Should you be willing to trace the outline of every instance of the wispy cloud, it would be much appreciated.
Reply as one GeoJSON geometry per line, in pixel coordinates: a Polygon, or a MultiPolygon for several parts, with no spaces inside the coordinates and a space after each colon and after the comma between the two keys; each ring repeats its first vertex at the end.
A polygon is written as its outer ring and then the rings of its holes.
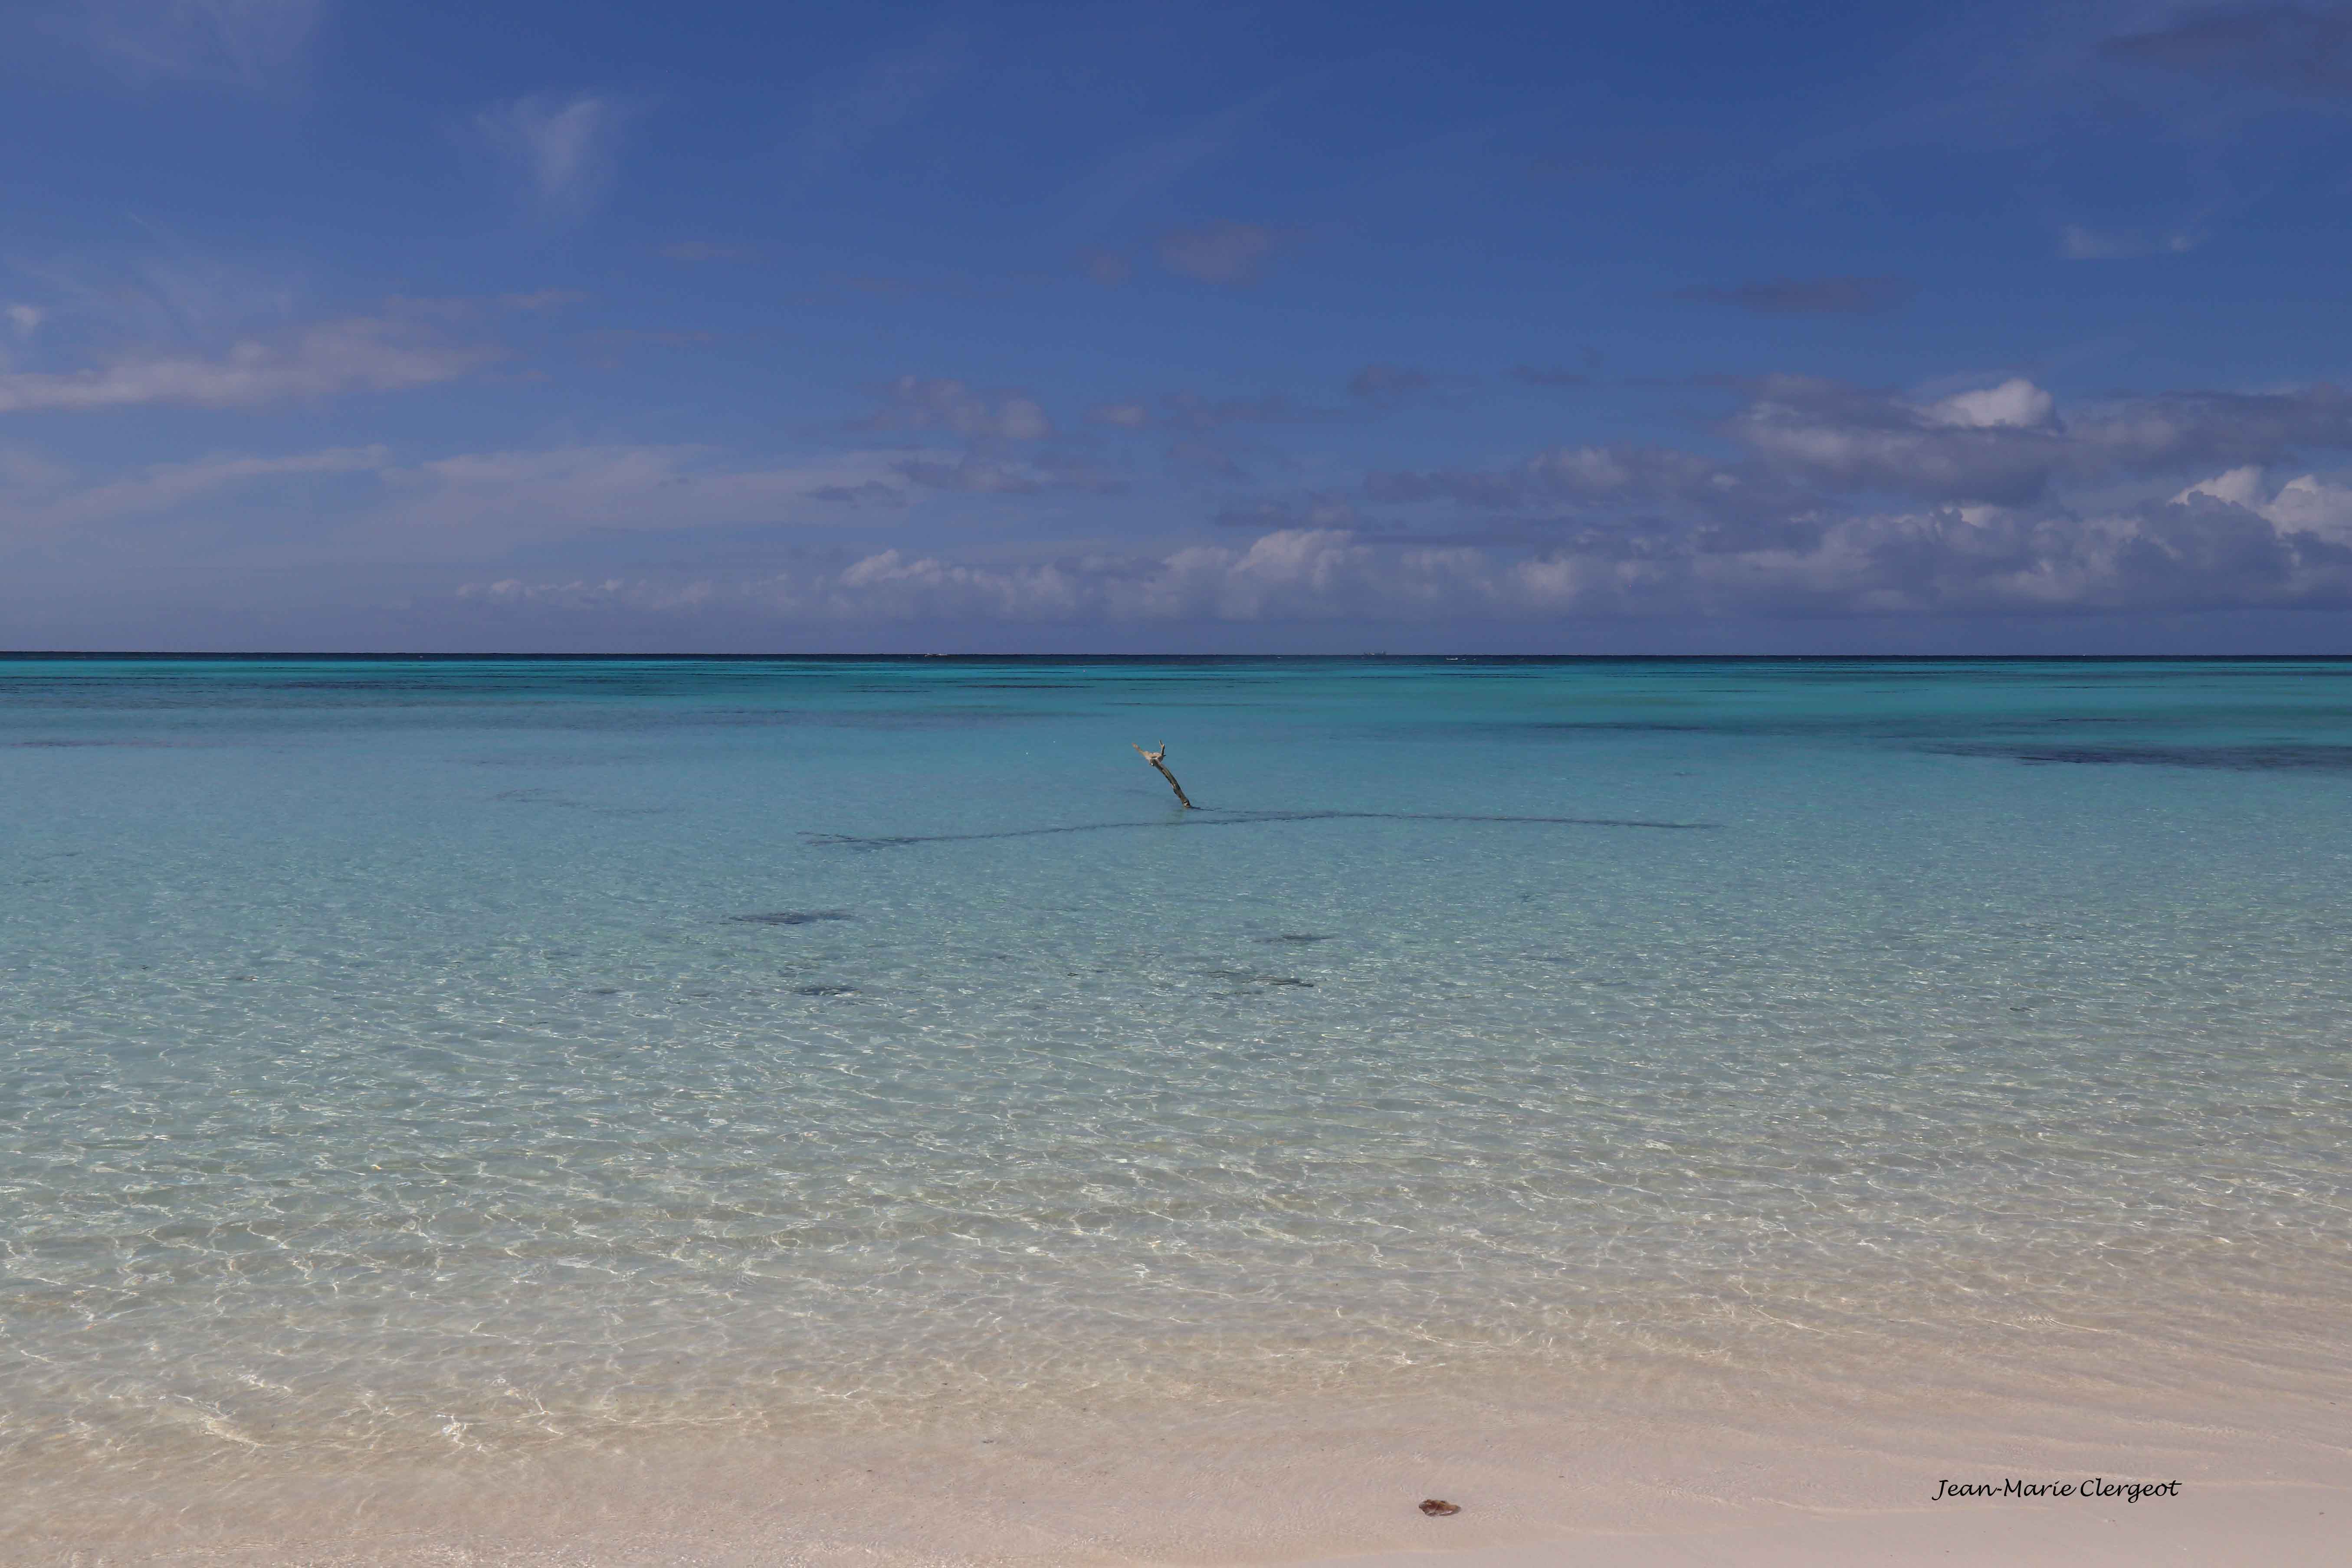
{"type": "Polygon", "coordinates": [[[749,247],[695,240],[672,243],[659,247],[659,253],[665,259],[689,264],[729,261],[742,261],[751,259],[754,254],[749,247]]]}
{"type": "Polygon", "coordinates": [[[1108,402],[1089,407],[1086,417],[1094,424],[1135,431],[1158,425],[1202,436],[1240,426],[1323,425],[1354,422],[1372,414],[1392,410],[1438,391],[1445,383],[1435,374],[1410,365],[1377,363],[1361,366],[1346,378],[1347,402],[1303,401],[1283,393],[1216,397],[1188,390],[1165,395],[1157,405],[1133,399],[1108,402]]]}
{"type": "Polygon", "coordinates": [[[1364,493],[1374,501],[1404,504],[1441,501],[1480,510],[1585,515],[1584,508],[1601,517],[1627,515],[1705,519],[1770,513],[1800,499],[1787,487],[1773,488],[1729,465],[1669,447],[1626,445],[1550,447],[1510,468],[1381,472],[1368,477],[1364,493]]]}
{"type": "Polygon", "coordinates": [[[1228,221],[1218,221],[1169,231],[1158,241],[1160,261],[1170,271],[1202,283],[1228,287],[1247,285],[1257,280],[1288,237],[1284,231],[1268,225],[1228,221]]]}
{"type": "Polygon", "coordinates": [[[1211,431],[1235,425],[1274,425],[1323,421],[1339,417],[1338,410],[1301,404],[1279,393],[1252,396],[1210,397],[1188,391],[1172,394],[1164,400],[1167,423],[1191,431],[1211,431]]]}
{"type": "Polygon", "coordinates": [[[2250,84],[2296,96],[2331,98],[2352,96],[2352,8],[2311,9],[2292,3],[2200,9],[2167,26],[2110,38],[2101,46],[2101,53],[2111,59],[2178,71],[2215,81],[2250,84]]]}
{"type": "Polygon", "coordinates": [[[300,58],[326,11],[324,0],[85,0],[64,29],[81,37],[103,58],[135,80],[180,79],[259,89],[300,58]]]}
{"type": "Polygon", "coordinates": [[[992,437],[1024,441],[1035,440],[1050,434],[1053,427],[1043,408],[1033,398],[1016,392],[983,392],[953,379],[904,375],[883,387],[880,406],[854,427],[869,430],[938,430],[967,437],[992,437]]]}
{"type": "Polygon", "coordinates": [[[849,79],[815,92],[804,104],[799,127],[787,150],[803,177],[816,177],[830,172],[890,129],[913,117],[925,102],[964,64],[965,46],[961,37],[951,32],[939,32],[914,47],[879,55],[849,79]]]}
{"type": "Polygon", "coordinates": [[[444,321],[469,321],[501,312],[549,313],[584,302],[591,297],[581,290],[548,289],[497,295],[449,296],[393,296],[384,302],[388,316],[444,321]]]}
{"type": "Polygon", "coordinates": [[[191,462],[151,466],[132,476],[77,489],[66,489],[67,474],[58,469],[40,489],[50,493],[10,496],[0,491],[0,517],[17,528],[53,529],[152,514],[205,496],[275,479],[383,471],[391,461],[388,448],[379,446],[336,448],[282,457],[213,457],[191,462]]]}
{"type": "Polygon", "coordinates": [[[1371,363],[1360,368],[1349,377],[1346,386],[1350,395],[1380,408],[1392,407],[1436,387],[1436,378],[1419,368],[1388,363],[1371,363]]]}
{"type": "Polygon", "coordinates": [[[0,413],[98,410],[144,405],[172,405],[221,409],[254,406],[350,392],[396,390],[453,380],[498,357],[498,350],[425,342],[402,322],[373,318],[353,318],[315,325],[283,342],[243,341],[218,356],[151,354],[121,358],[103,365],[63,373],[22,372],[0,374],[0,413]]]}
{"type": "Polygon", "coordinates": [[[925,489],[970,494],[1027,495],[1051,490],[1076,490],[1101,494],[1115,493],[1127,488],[1123,478],[1081,462],[1050,454],[1015,458],[969,451],[953,461],[916,459],[899,463],[897,471],[909,482],[925,489]]]}
{"type": "Polygon", "coordinates": [[[1133,262],[1126,255],[1105,249],[1092,248],[1080,251],[1077,260],[1080,269],[1094,282],[1106,287],[1117,287],[1129,281],[1134,271],[1133,262]]]}
{"type": "Polygon", "coordinates": [[[2058,253],[2062,258],[2071,260],[2125,259],[2156,255],[2186,253],[2202,245],[2207,236],[2191,228],[2167,232],[2100,229],[2069,223],[2059,230],[2058,253]]]}
{"type": "Polygon", "coordinates": [[[1264,115],[1277,104],[1297,100],[1328,74],[1318,70],[1272,86],[1243,100],[1200,118],[1177,132],[1114,152],[1071,190],[1066,199],[1073,214],[1064,228],[1080,237],[1093,235],[1118,222],[1129,211],[1234,152],[1245,142],[1264,115]]]}
{"type": "Polygon", "coordinates": [[[1559,366],[1549,366],[1521,363],[1513,366],[1506,373],[1511,380],[1528,385],[1547,387],[1579,386],[1588,384],[1592,379],[1590,374],[1559,366]]]}
{"type": "Polygon", "coordinates": [[[71,468],[43,453],[19,444],[0,443],[0,493],[13,505],[19,505],[31,499],[47,497],[67,488],[75,477],[71,468]]]}
{"type": "Polygon", "coordinates": [[[1323,530],[1349,529],[1360,521],[1360,510],[1349,498],[1328,492],[1313,492],[1287,499],[1265,499],[1224,506],[1212,519],[1217,527],[1277,531],[1300,529],[1323,530]]]}
{"type": "Polygon", "coordinates": [[[38,312],[45,338],[53,331],[61,342],[167,342],[218,347],[236,338],[279,331],[297,317],[303,289],[288,270],[193,253],[174,244],[166,252],[129,258],[84,255],[37,258],[12,255],[6,264],[29,296],[23,306],[38,312]]]}
{"type": "Polygon", "coordinates": [[[897,470],[900,454],[853,453],[800,463],[732,461],[707,446],[607,444],[463,454],[417,464],[389,476],[402,494],[378,520],[383,529],[428,529],[460,534],[471,544],[558,536],[598,527],[657,531],[717,524],[777,521],[839,523],[855,520],[839,501],[845,496],[874,497],[907,491],[908,482],[897,470]]]}
{"type": "Polygon", "coordinates": [[[521,178],[536,206],[545,215],[577,218],[593,206],[608,187],[612,174],[614,146],[624,113],[613,100],[591,95],[542,93],[496,105],[477,113],[474,128],[521,178]]]}
{"type": "Polygon", "coordinates": [[[1842,277],[1777,279],[1746,282],[1727,287],[1693,287],[1679,290],[1678,299],[1727,304],[1760,315],[1874,314],[1894,310],[1910,302],[1916,287],[1908,279],[1892,277],[1842,277]]]}
{"type": "MultiPolygon", "coordinates": [[[[732,460],[705,447],[609,444],[471,452],[404,464],[381,444],[275,456],[216,455],[188,462],[155,465],[94,483],[80,483],[68,468],[23,448],[0,447],[0,522],[19,531],[95,525],[164,514],[236,491],[291,479],[365,475],[376,483],[339,515],[343,538],[363,538],[369,556],[448,556],[613,528],[651,532],[749,522],[838,523],[852,521],[843,500],[906,501],[915,483],[900,473],[902,454],[854,453],[795,463],[732,460]]],[[[151,544],[166,536],[144,522],[151,544]]],[[[335,532],[322,518],[316,531],[329,538],[335,532]]]]}

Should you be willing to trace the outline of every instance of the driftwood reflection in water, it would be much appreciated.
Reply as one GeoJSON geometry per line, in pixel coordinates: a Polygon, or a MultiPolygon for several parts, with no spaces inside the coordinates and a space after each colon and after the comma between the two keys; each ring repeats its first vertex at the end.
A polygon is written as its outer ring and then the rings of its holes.
{"type": "Polygon", "coordinates": [[[1718,831],[1720,824],[1659,820],[1492,815],[1353,811],[1225,812],[1195,808],[1176,820],[1111,822],[970,833],[867,836],[804,832],[800,837],[812,846],[868,850],[935,843],[968,842],[1045,836],[1129,830],[1188,830],[1218,826],[1349,820],[1576,826],[1684,831],[1718,831]]]}

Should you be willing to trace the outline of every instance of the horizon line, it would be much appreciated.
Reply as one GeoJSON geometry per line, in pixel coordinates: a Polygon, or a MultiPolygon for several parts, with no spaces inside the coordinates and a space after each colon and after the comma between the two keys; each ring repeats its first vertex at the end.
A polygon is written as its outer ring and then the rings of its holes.
{"type": "Polygon", "coordinates": [[[290,659],[446,661],[634,661],[824,662],[939,660],[1160,663],[1181,662],[1366,662],[1382,660],[1458,662],[1834,662],[1911,663],[2060,662],[2086,663],[2352,662],[2352,652],[2294,654],[2284,653],[2108,654],[2046,653],[1472,653],[1368,651],[1360,653],[1005,652],[576,652],[285,649],[201,650],[100,649],[0,649],[0,659],[51,659],[231,660],[290,659]]]}

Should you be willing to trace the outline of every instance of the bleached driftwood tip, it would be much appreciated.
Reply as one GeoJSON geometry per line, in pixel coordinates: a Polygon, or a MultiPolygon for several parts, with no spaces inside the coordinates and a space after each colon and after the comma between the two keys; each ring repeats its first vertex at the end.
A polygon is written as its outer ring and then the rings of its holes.
{"type": "Polygon", "coordinates": [[[1190,800],[1180,783],[1165,764],[1164,760],[1168,747],[1164,740],[1157,752],[1147,751],[1139,744],[1132,743],[1135,750],[1166,779],[1184,809],[1197,809],[1190,800]]]}

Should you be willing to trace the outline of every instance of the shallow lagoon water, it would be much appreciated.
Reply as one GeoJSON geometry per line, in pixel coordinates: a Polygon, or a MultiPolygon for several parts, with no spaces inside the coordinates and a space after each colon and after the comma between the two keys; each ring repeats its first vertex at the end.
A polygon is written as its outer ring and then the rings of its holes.
{"type": "Polygon", "coordinates": [[[2105,1379],[2306,1389],[2342,1364],[2352,1260],[2352,663],[2243,661],[0,660],[0,1458],[43,1508],[182,1472],[242,1479],[695,1441],[869,1441],[900,1431],[1358,1394],[1395,1401],[1467,1382],[1695,1396],[1779,1380],[1830,1394],[1885,1387],[1894,1369],[2020,1367],[2074,1335],[2105,1379]],[[1201,811],[1186,814],[1129,746],[1160,742],[1201,811]]]}

